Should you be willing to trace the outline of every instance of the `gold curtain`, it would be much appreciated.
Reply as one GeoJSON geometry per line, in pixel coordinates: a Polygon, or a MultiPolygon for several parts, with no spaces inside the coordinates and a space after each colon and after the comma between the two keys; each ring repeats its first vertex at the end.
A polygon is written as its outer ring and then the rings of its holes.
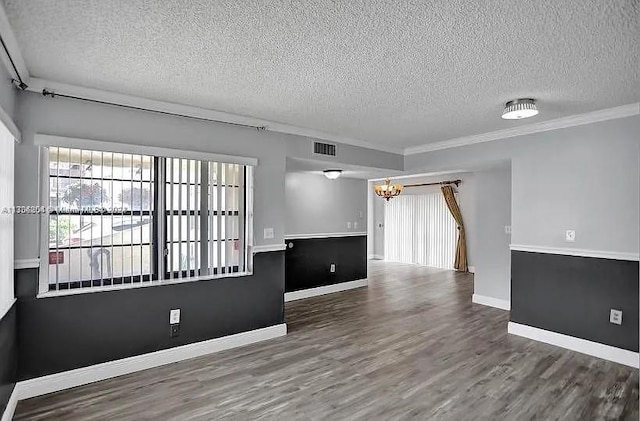
{"type": "Polygon", "coordinates": [[[454,194],[454,191],[451,185],[443,185],[441,189],[448,208],[450,212],[457,224],[458,232],[458,237],[455,256],[454,269],[464,272],[468,271],[467,261],[466,240],[465,231],[463,223],[462,215],[454,194]]]}

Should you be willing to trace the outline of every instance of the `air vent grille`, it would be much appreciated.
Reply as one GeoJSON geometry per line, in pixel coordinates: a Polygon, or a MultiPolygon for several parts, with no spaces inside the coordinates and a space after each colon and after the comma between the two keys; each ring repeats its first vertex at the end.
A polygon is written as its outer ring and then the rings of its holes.
{"type": "Polygon", "coordinates": [[[331,156],[336,156],[336,146],[335,144],[331,144],[319,142],[314,142],[314,154],[326,155],[331,156]]]}

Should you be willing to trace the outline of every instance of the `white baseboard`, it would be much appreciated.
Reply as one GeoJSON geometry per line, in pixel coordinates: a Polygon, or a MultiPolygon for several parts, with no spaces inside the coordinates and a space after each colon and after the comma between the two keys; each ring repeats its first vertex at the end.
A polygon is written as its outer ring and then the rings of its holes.
{"type": "Polygon", "coordinates": [[[384,260],[384,255],[376,254],[370,254],[368,257],[369,260],[384,260]]]}
{"type": "Polygon", "coordinates": [[[475,266],[468,266],[468,272],[470,273],[474,273],[475,275],[475,266]]]}
{"type": "Polygon", "coordinates": [[[600,358],[635,368],[640,368],[640,357],[639,353],[595,342],[562,334],[512,322],[508,322],[508,333],[542,342],[600,358]]]}
{"type": "Polygon", "coordinates": [[[337,284],[313,288],[297,291],[285,293],[284,298],[285,302],[293,301],[322,295],[338,292],[367,286],[369,281],[365,278],[360,280],[345,282],[337,284]]]}
{"type": "Polygon", "coordinates": [[[474,303],[492,307],[500,309],[510,311],[510,301],[481,295],[473,293],[472,298],[472,302],[474,303]]]}
{"type": "Polygon", "coordinates": [[[19,382],[16,387],[18,399],[22,400],[83,385],[131,373],[172,363],[190,359],[286,335],[287,331],[285,323],[264,328],[167,349],[90,366],[36,378],[19,382]]]}
{"type": "Polygon", "coordinates": [[[2,413],[1,421],[11,421],[15,412],[18,400],[18,396],[17,387],[14,387],[13,391],[10,397],[4,412],[2,413]]]}

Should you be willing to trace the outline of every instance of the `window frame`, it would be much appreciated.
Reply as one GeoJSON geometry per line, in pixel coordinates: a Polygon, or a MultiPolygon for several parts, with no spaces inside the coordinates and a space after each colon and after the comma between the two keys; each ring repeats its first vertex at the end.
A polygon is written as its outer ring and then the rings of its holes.
{"type": "MultiPolygon", "coordinates": [[[[159,279],[159,266],[166,268],[166,264],[158,265],[157,260],[165,247],[166,223],[158,224],[158,218],[166,218],[168,210],[164,204],[166,189],[164,178],[154,179],[153,184],[157,190],[154,196],[154,206],[150,213],[153,218],[151,234],[154,260],[151,265],[151,272],[149,281],[72,288],[64,289],[50,290],[49,279],[49,212],[41,212],[39,220],[40,227],[38,237],[40,256],[38,298],[70,295],[166,285],[226,278],[249,276],[253,274],[253,255],[254,172],[258,162],[256,158],[233,156],[150,146],[128,144],[62,137],[36,134],[34,142],[38,148],[39,165],[38,170],[38,193],[40,209],[48,209],[50,192],[49,147],[57,147],[113,153],[120,153],[152,156],[156,163],[166,158],[190,159],[202,161],[217,162],[224,164],[238,164],[245,167],[245,179],[243,203],[245,212],[244,219],[244,257],[246,264],[246,271],[234,271],[183,278],[159,279]]],[[[155,170],[159,171],[159,164],[155,170]]]]}

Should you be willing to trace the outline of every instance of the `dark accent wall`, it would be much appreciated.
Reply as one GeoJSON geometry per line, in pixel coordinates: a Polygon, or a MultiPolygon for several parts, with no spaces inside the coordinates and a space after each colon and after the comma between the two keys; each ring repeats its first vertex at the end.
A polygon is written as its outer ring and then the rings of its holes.
{"type": "Polygon", "coordinates": [[[38,269],[16,270],[16,289],[19,317],[17,325],[20,351],[18,363],[18,379],[23,380],[201,341],[280,324],[284,322],[284,252],[257,253],[254,258],[254,274],[250,276],[225,278],[112,291],[44,298],[36,298],[38,279],[38,269]],[[180,335],[174,338],[169,336],[169,311],[174,308],[181,308],[180,335]]]}
{"type": "Polygon", "coordinates": [[[337,237],[305,239],[289,239],[285,241],[287,245],[285,263],[285,291],[289,292],[367,278],[367,236],[337,237]],[[335,273],[330,272],[331,263],[337,264],[335,273]]]}
{"type": "Polygon", "coordinates": [[[14,304],[10,310],[0,320],[0,418],[4,412],[17,380],[17,361],[18,355],[17,348],[16,325],[16,305],[14,304]]]}
{"type": "Polygon", "coordinates": [[[637,261],[630,261],[515,251],[512,251],[512,263],[511,310],[510,321],[637,352],[639,348],[638,340],[639,324],[638,316],[639,308],[639,265],[637,261]],[[609,318],[611,309],[623,310],[623,320],[621,325],[611,324],[609,318]]]}

